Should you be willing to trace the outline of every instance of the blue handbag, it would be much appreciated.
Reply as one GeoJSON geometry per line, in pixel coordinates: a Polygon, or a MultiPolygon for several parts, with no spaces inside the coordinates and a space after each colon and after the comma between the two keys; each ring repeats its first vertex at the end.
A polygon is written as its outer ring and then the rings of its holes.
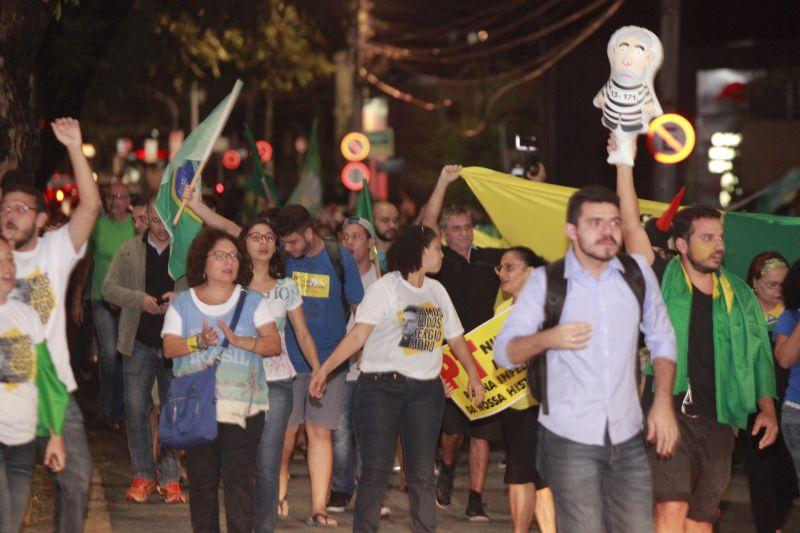
{"type": "MultiPolygon", "coordinates": [[[[216,401],[216,369],[223,353],[230,343],[226,337],[221,345],[222,349],[217,355],[213,364],[203,370],[172,379],[169,390],[167,401],[163,403],[159,423],[159,448],[189,449],[213,441],[217,436],[216,401]]],[[[235,331],[246,298],[246,290],[242,288],[230,327],[230,330],[235,331]]]]}

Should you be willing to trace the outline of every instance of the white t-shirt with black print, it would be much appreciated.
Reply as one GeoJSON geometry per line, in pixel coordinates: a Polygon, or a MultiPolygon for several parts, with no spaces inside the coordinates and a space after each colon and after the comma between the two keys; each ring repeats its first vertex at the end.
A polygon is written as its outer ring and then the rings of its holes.
{"type": "Polygon", "coordinates": [[[426,277],[421,288],[414,287],[401,277],[400,272],[392,272],[383,276],[370,287],[358,308],[355,321],[375,326],[363,349],[361,371],[366,373],[383,372],[398,372],[413,379],[426,380],[434,379],[439,376],[442,364],[442,343],[463,333],[463,328],[449,296],[443,286],[437,281],[426,277]]]}

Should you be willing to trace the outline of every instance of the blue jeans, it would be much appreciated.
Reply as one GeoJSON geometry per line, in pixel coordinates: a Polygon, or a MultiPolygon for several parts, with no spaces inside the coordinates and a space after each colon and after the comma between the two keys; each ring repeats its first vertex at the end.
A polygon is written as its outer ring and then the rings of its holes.
{"type": "Polygon", "coordinates": [[[790,453],[795,469],[799,490],[800,488],[800,409],[784,404],[782,411],[781,429],[785,443],[790,453]]]}
{"type": "MultiPolygon", "coordinates": [[[[153,406],[152,395],[153,383],[158,380],[159,399],[166,400],[172,376],[172,370],[165,367],[162,349],[150,347],[135,340],[132,355],[123,357],[123,366],[125,401],[125,416],[128,444],[134,476],[151,480],[156,480],[156,466],[153,454],[153,439],[149,414],[153,406]]],[[[166,449],[161,452],[158,468],[160,472],[159,483],[164,484],[179,481],[179,464],[176,450],[166,449]]]]}
{"type": "Polygon", "coordinates": [[[11,446],[0,443],[0,533],[17,533],[20,529],[28,499],[34,465],[34,457],[36,441],[24,444],[11,446]]]}
{"type": "Polygon", "coordinates": [[[436,521],[434,466],[435,453],[444,410],[444,391],[440,380],[415,380],[391,373],[381,374],[363,374],[358,378],[356,391],[358,435],[365,437],[360,441],[361,448],[362,470],[356,502],[353,532],[373,532],[378,530],[382,503],[392,471],[398,434],[401,440],[406,483],[408,490],[413,532],[436,531],[436,521]]]}
{"type": "Polygon", "coordinates": [[[560,437],[540,426],[538,444],[538,469],[554,493],[558,530],[573,533],[595,533],[604,529],[608,533],[630,532],[637,533],[653,530],[652,510],[653,506],[651,473],[641,433],[621,444],[590,445],[582,444],[560,437]]]}
{"type": "Polygon", "coordinates": [[[268,393],[269,409],[257,452],[256,463],[255,497],[255,531],[259,533],[273,532],[276,528],[277,522],[279,479],[281,456],[287,424],[293,401],[292,378],[268,382],[268,393]]]}
{"type": "Polygon", "coordinates": [[[109,414],[119,420],[124,419],[122,362],[116,348],[119,319],[112,314],[101,300],[92,300],[92,307],[93,319],[98,338],[99,350],[99,370],[100,390],[98,400],[98,409],[99,413],[109,414]]]}
{"type": "MultiPolygon", "coordinates": [[[[83,415],[74,397],[70,395],[67,407],[62,434],[67,458],[65,468],[55,476],[56,491],[55,512],[55,531],[60,533],[82,532],[89,500],[93,467],[84,426],[83,415]]],[[[38,438],[38,449],[43,453],[50,438],[38,438]]]]}
{"type": "Polygon", "coordinates": [[[332,490],[352,496],[355,490],[355,480],[360,466],[360,462],[357,449],[355,458],[356,474],[354,478],[354,446],[356,411],[355,393],[356,389],[356,382],[346,382],[343,393],[338,428],[332,434],[333,455],[332,490]]]}

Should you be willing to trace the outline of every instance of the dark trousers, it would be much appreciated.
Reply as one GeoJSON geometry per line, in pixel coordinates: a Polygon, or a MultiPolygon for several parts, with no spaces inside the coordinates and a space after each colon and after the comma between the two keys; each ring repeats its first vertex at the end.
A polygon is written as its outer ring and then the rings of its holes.
{"type": "Polygon", "coordinates": [[[772,533],[785,527],[794,499],[798,494],[797,480],[791,455],[784,441],[783,434],[779,433],[774,444],[762,450],[757,449],[763,432],[753,437],[751,433],[755,416],[751,415],[748,430],[740,432],[748,470],[748,477],[752,512],[757,533],[772,533]]]}
{"type": "Polygon", "coordinates": [[[220,480],[224,481],[224,491],[227,531],[231,533],[250,533],[253,528],[254,506],[254,468],[257,450],[264,425],[265,418],[262,412],[247,419],[246,428],[233,424],[218,424],[218,434],[216,440],[186,451],[187,467],[190,480],[190,510],[192,527],[195,532],[219,533],[220,529],[218,493],[220,480]]]}
{"type": "Polygon", "coordinates": [[[359,441],[361,448],[362,471],[355,506],[353,532],[373,532],[378,530],[381,506],[392,471],[398,434],[402,443],[405,479],[408,487],[412,532],[436,531],[434,464],[436,446],[444,408],[444,396],[442,384],[438,378],[424,381],[405,378],[392,374],[362,374],[357,382],[356,405],[359,441]]]}

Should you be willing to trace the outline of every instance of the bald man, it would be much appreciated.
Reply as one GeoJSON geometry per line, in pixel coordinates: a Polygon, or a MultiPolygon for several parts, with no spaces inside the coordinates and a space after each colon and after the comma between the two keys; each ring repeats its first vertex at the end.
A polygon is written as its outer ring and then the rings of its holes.
{"type": "Polygon", "coordinates": [[[400,222],[400,214],[398,208],[393,204],[387,201],[381,201],[374,204],[373,208],[376,236],[376,243],[381,269],[384,273],[387,267],[386,262],[386,253],[391,246],[398,235],[400,222]]]}

